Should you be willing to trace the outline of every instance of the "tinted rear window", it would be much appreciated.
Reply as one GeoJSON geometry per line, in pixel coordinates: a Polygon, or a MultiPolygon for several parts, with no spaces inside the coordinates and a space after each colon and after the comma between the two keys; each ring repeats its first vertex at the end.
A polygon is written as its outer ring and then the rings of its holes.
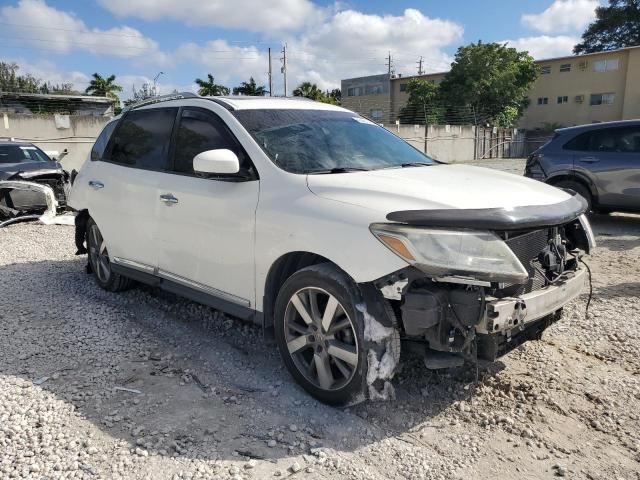
{"type": "Polygon", "coordinates": [[[154,109],[134,111],[127,114],[121,121],[115,131],[110,146],[109,160],[118,163],[144,169],[157,170],[165,170],[168,166],[168,152],[173,126],[177,112],[177,108],[164,108],[162,109],[154,109]]]}

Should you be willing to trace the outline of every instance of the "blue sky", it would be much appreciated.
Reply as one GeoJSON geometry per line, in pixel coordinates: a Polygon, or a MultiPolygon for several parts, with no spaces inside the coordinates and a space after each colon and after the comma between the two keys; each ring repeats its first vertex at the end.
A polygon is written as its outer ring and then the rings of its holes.
{"type": "Polygon", "coordinates": [[[310,80],[325,88],[338,87],[341,78],[385,72],[385,54],[391,50],[396,72],[406,75],[416,73],[416,61],[423,55],[426,72],[446,70],[459,46],[478,40],[508,42],[514,47],[530,51],[538,59],[568,54],[593,16],[599,0],[450,0],[445,2],[432,0],[386,1],[377,0],[325,1],[299,0],[68,0],[1,0],[0,5],[0,60],[18,62],[24,71],[54,82],[73,82],[77,89],[85,89],[90,73],[116,74],[128,97],[134,84],[140,86],[162,71],[159,83],[160,91],[195,90],[193,80],[210,72],[222,83],[233,88],[252,74],[261,85],[267,82],[267,49],[271,46],[273,53],[274,93],[281,94],[283,89],[279,57],[282,43],[287,41],[289,56],[289,91],[302,80],[310,80]]]}

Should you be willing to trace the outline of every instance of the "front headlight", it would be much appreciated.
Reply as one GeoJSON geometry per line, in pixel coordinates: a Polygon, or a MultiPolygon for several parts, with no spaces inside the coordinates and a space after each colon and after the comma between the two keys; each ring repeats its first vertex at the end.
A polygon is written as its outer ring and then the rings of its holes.
{"type": "Polygon", "coordinates": [[[435,229],[412,227],[396,224],[372,224],[370,228],[373,234],[387,247],[410,264],[435,277],[454,276],[470,277],[477,280],[491,282],[524,283],[528,277],[527,271],[509,247],[497,236],[491,232],[435,229]]]}

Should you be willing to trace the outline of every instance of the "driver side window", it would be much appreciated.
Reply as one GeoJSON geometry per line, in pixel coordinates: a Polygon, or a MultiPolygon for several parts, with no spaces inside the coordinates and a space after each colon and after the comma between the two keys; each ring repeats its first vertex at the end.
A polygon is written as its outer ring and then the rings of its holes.
{"type": "Polygon", "coordinates": [[[211,112],[205,110],[185,108],[182,112],[176,137],[174,159],[172,170],[177,173],[198,176],[203,176],[193,171],[193,158],[200,153],[208,150],[219,149],[228,149],[232,151],[238,156],[240,163],[240,174],[251,175],[252,167],[247,155],[220,118],[211,112]]]}

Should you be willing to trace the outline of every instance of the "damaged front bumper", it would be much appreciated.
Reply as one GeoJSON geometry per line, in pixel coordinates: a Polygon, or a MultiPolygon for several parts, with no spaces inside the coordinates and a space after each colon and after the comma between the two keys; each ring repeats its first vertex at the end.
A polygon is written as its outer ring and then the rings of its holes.
{"type": "Polygon", "coordinates": [[[552,314],[560,309],[566,304],[578,296],[582,291],[585,283],[586,269],[579,266],[576,271],[570,273],[569,277],[561,283],[551,285],[536,291],[521,295],[515,298],[505,298],[497,299],[487,296],[486,311],[484,317],[475,328],[477,334],[493,334],[498,333],[509,334],[515,328],[522,330],[530,323],[552,314]]]}
{"type": "Polygon", "coordinates": [[[12,180],[10,181],[0,181],[0,228],[16,223],[33,220],[38,220],[46,224],[55,223],[55,220],[59,205],[53,189],[49,186],[33,182],[12,180]],[[37,194],[40,198],[35,206],[28,207],[21,206],[19,209],[14,205],[11,194],[13,192],[29,192],[37,194]]]}

